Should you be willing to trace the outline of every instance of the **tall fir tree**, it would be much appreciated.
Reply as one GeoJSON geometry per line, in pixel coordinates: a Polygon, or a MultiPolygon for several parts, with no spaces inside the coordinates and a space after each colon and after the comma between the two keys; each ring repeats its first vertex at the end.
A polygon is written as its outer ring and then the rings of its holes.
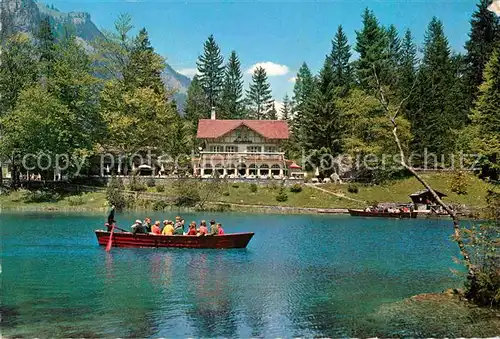
{"type": "Polygon", "coordinates": [[[301,123],[307,126],[302,133],[299,143],[304,150],[316,150],[325,149],[328,153],[336,155],[340,152],[340,148],[339,111],[336,106],[337,96],[336,89],[334,81],[335,77],[332,65],[332,60],[327,56],[317,79],[317,83],[311,100],[308,104],[301,123]]]}
{"type": "Polygon", "coordinates": [[[396,27],[394,25],[390,25],[386,31],[387,47],[387,66],[388,76],[391,78],[397,78],[399,65],[401,64],[402,50],[401,52],[402,47],[401,40],[399,37],[396,27]]]}
{"type": "Polygon", "coordinates": [[[360,54],[356,64],[357,81],[363,89],[373,88],[374,74],[374,68],[383,84],[388,82],[386,73],[387,51],[387,39],[385,30],[379,23],[373,12],[366,7],[363,16],[363,27],[360,32],[356,31],[356,44],[354,49],[360,54]]]}
{"type": "Polygon", "coordinates": [[[271,106],[271,108],[268,113],[267,118],[269,120],[278,120],[278,113],[275,106],[275,105],[274,101],[271,106]]]}
{"type": "Polygon", "coordinates": [[[37,38],[37,45],[38,59],[40,63],[40,69],[43,76],[49,76],[52,69],[53,64],[55,56],[55,37],[50,20],[51,19],[47,16],[41,19],[39,27],[36,38],[37,38]]]}
{"type": "Polygon", "coordinates": [[[492,53],[489,62],[486,64],[484,72],[484,81],[480,87],[477,101],[471,117],[472,122],[474,139],[472,141],[472,150],[478,154],[482,155],[481,163],[483,176],[496,180],[500,178],[500,100],[500,48],[497,47],[492,53]]]}
{"type": "Polygon", "coordinates": [[[454,147],[452,132],[457,127],[456,123],[458,120],[455,112],[450,89],[454,84],[453,70],[450,49],[441,21],[434,17],[429,24],[425,36],[422,62],[419,72],[419,84],[417,93],[418,99],[417,112],[412,120],[412,131],[415,137],[415,149],[422,152],[426,149],[441,156],[453,151],[454,147]]]}
{"type": "Polygon", "coordinates": [[[341,25],[339,25],[335,36],[332,42],[332,49],[330,55],[333,71],[333,85],[343,94],[345,94],[352,84],[353,76],[350,63],[351,52],[350,51],[350,47],[348,43],[348,39],[341,25]]]}
{"type": "Polygon", "coordinates": [[[130,58],[124,70],[123,75],[124,84],[128,89],[135,88],[144,88],[148,87],[154,90],[155,93],[165,95],[165,90],[163,82],[161,78],[161,74],[165,67],[165,62],[161,56],[154,52],[154,49],[151,45],[147,30],[144,28],[139,31],[137,36],[134,40],[130,55],[130,58]]]}
{"type": "Polygon", "coordinates": [[[476,98],[479,87],[483,80],[483,73],[486,62],[487,63],[494,48],[500,44],[500,21],[499,17],[488,9],[491,2],[490,0],[479,0],[477,7],[472,16],[471,23],[471,29],[469,35],[469,40],[465,43],[467,68],[467,77],[469,97],[470,106],[476,98]]]}
{"type": "Polygon", "coordinates": [[[396,94],[400,101],[408,96],[408,100],[402,109],[404,114],[407,119],[412,119],[415,111],[415,106],[417,98],[414,94],[414,87],[416,86],[417,76],[417,67],[418,63],[417,54],[417,47],[412,36],[411,31],[407,29],[401,44],[401,48],[400,63],[398,69],[396,94]]]}
{"type": "Polygon", "coordinates": [[[272,97],[271,87],[270,86],[265,69],[259,66],[254,71],[252,77],[252,81],[247,92],[246,102],[249,110],[250,118],[260,120],[269,119],[269,114],[272,108],[274,101],[272,97]]]}
{"type": "Polygon", "coordinates": [[[187,98],[186,103],[184,108],[185,118],[191,123],[192,129],[192,135],[196,135],[197,128],[199,119],[209,118],[210,113],[211,109],[197,75],[195,75],[188,89],[187,94],[187,98]]]}
{"type": "Polygon", "coordinates": [[[292,137],[297,143],[302,137],[303,133],[307,127],[303,122],[303,118],[308,104],[312,98],[315,88],[315,80],[307,64],[304,62],[299,69],[295,79],[293,94],[293,105],[292,114],[293,118],[292,137]]]}
{"type": "Polygon", "coordinates": [[[292,117],[292,104],[288,94],[285,94],[283,101],[282,108],[281,106],[280,113],[281,117],[280,118],[288,123],[289,128],[291,127],[292,117]]]}
{"type": "Polygon", "coordinates": [[[199,80],[207,98],[210,107],[217,107],[219,103],[224,81],[224,74],[223,57],[220,50],[212,34],[210,35],[204,45],[204,51],[203,55],[200,55],[197,62],[198,71],[200,75],[199,80]]]}
{"type": "Polygon", "coordinates": [[[232,51],[225,67],[225,74],[221,100],[219,114],[221,119],[237,119],[241,118],[243,113],[242,105],[243,82],[240,62],[235,51],[232,51]]]}

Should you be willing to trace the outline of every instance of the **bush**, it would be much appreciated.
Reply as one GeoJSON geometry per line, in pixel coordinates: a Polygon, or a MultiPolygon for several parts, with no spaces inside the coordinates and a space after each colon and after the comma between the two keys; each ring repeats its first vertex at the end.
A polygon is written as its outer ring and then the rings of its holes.
{"type": "Polygon", "coordinates": [[[114,207],[119,211],[126,207],[126,201],[125,197],[123,193],[124,187],[123,182],[121,178],[117,178],[113,175],[110,181],[106,190],[106,197],[108,204],[114,207]]]}
{"type": "Polygon", "coordinates": [[[68,202],[69,206],[79,206],[84,204],[84,200],[82,196],[71,196],[68,198],[68,202]]]}
{"type": "Polygon", "coordinates": [[[269,187],[271,190],[275,190],[278,189],[279,186],[277,181],[275,180],[271,180],[270,184],[269,182],[269,187]]]}
{"type": "Polygon", "coordinates": [[[257,184],[253,183],[251,183],[250,186],[250,190],[253,194],[254,193],[258,191],[258,187],[257,184]]]}
{"type": "Polygon", "coordinates": [[[284,202],[288,200],[288,196],[284,187],[285,186],[281,186],[280,190],[279,191],[277,197],[276,195],[276,200],[279,202],[284,202]]]}
{"type": "Polygon", "coordinates": [[[300,193],[302,190],[302,186],[300,184],[296,183],[294,184],[290,187],[290,191],[293,193],[300,193]]]}
{"type": "Polygon", "coordinates": [[[58,193],[48,190],[37,190],[33,191],[25,191],[23,195],[22,200],[27,203],[33,203],[52,202],[56,202],[61,199],[61,195],[58,193]]]}
{"type": "Polygon", "coordinates": [[[457,171],[454,175],[451,180],[451,191],[457,193],[455,194],[463,195],[467,194],[468,184],[467,176],[466,176],[465,172],[461,171],[457,171]]]}
{"type": "Polygon", "coordinates": [[[167,207],[170,205],[165,201],[163,200],[158,200],[153,203],[152,209],[155,211],[162,211],[167,207]]]}
{"type": "Polygon", "coordinates": [[[232,184],[232,187],[237,189],[238,187],[239,189],[239,185],[237,184],[232,184]]]}
{"type": "Polygon", "coordinates": [[[177,180],[174,185],[175,193],[176,196],[175,203],[176,206],[187,207],[193,207],[201,201],[200,190],[199,186],[197,182],[184,180],[177,180]]]}
{"type": "Polygon", "coordinates": [[[158,193],[162,193],[165,192],[165,188],[166,189],[164,185],[158,185],[156,186],[156,190],[158,193]]]}
{"type": "Polygon", "coordinates": [[[229,196],[230,194],[230,192],[229,191],[225,191],[221,194],[224,196],[229,196]]]}
{"type": "Polygon", "coordinates": [[[359,189],[357,185],[353,184],[349,184],[347,188],[348,192],[350,193],[357,194],[359,191],[359,189]]]}
{"type": "Polygon", "coordinates": [[[148,178],[146,182],[147,187],[151,187],[149,188],[155,187],[156,184],[154,179],[152,178],[148,178]]]}
{"type": "Polygon", "coordinates": [[[128,187],[130,191],[141,192],[146,191],[147,189],[146,185],[144,185],[135,175],[133,176],[132,176],[130,181],[128,187]]]}

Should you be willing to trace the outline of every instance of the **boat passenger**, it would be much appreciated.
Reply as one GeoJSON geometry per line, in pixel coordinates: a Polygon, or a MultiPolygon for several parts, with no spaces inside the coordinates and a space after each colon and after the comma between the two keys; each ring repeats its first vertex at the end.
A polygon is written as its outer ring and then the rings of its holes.
{"type": "Polygon", "coordinates": [[[203,219],[200,223],[200,228],[199,226],[198,233],[202,236],[206,235],[208,234],[208,230],[206,225],[206,221],[204,220],[203,219]]]}
{"type": "Polygon", "coordinates": [[[172,221],[166,220],[165,219],[163,223],[164,225],[164,229],[163,227],[162,235],[174,235],[174,229],[172,221]]]}
{"type": "Polygon", "coordinates": [[[219,224],[218,222],[217,227],[217,235],[224,235],[224,231],[220,222],[219,224]]]}
{"type": "Polygon", "coordinates": [[[151,231],[152,224],[151,223],[151,219],[150,217],[146,217],[144,221],[143,227],[145,228],[146,232],[150,233],[151,231]]]}
{"type": "Polygon", "coordinates": [[[160,221],[155,221],[155,222],[151,229],[151,233],[156,235],[160,235],[161,234],[160,221]]]}
{"type": "Polygon", "coordinates": [[[215,220],[211,220],[210,223],[210,231],[209,235],[217,235],[218,233],[218,232],[215,220]]]}
{"type": "Polygon", "coordinates": [[[176,222],[175,226],[174,227],[174,235],[183,235],[184,233],[182,225],[180,222],[176,222]]]}
{"type": "Polygon", "coordinates": [[[138,218],[132,226],[131,226],[133,235],[134,234],[139,233],[147,233],[142,223],[138,218]]]}
{"type": "Polygon", "coordinates": [[[189,230],[187,234],[188,235],[197,235],[196,224],[194,221],[192,221],[189,226],[189,230]]]}

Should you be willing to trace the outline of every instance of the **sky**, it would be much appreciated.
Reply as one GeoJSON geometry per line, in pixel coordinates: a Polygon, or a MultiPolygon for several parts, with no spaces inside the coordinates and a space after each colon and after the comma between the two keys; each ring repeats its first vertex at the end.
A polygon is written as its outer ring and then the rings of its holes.
{"type": "Polygon", "coordinates": [[[275,100],[279,103],[285,94],[292,95],[294,76],[302,63],[306,62],[315,74],[321,68],[325,55],[329,53],[332,39],[339,25],[343,26],[352,47],[355,43],[356,31],[361,29],[361,15],[366,7],[373,10],[382,25],[394,24],[402,36],[407,28],[411,30],[420,48],[428,22],[435,16],[443,21],[445,32],[454,51],[462,52],[470,27],[470,18],[476,7],[476,0],[312,0],[304,1],[294,0],[282,1],[276,0],[244,1],[230,0],[193,1],[155,0],[46,0],[45,3],[53,4],[62,11],[84,11],[90,13],[93,21],[100,29],[112,29],[114,21],[120,13],[130,13],[136,29],[144,27],[148,30],[153,45],[158,53],[162,55],[173,68],[192,78],[196,69],[196,60],[203,50],[203,44],[209,35],[213,34],[225,58],[235,49],[241,61],[246,87],[251,79],[251,71],[260,63],[266,68],[275,100]]]}

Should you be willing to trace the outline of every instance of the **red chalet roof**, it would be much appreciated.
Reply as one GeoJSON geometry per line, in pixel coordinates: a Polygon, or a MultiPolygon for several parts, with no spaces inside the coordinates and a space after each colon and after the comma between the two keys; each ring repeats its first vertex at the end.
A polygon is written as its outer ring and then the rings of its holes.
{"type": "Polygon", "coordinates": [[[289,137],[288,126],[286,121],[280,120],[221,120],[201,119],[198,126],[197,137],[199,139],[212,139],[220,137],[241,126],[245,126],[268,139],[288,139],[289,137]]]}

